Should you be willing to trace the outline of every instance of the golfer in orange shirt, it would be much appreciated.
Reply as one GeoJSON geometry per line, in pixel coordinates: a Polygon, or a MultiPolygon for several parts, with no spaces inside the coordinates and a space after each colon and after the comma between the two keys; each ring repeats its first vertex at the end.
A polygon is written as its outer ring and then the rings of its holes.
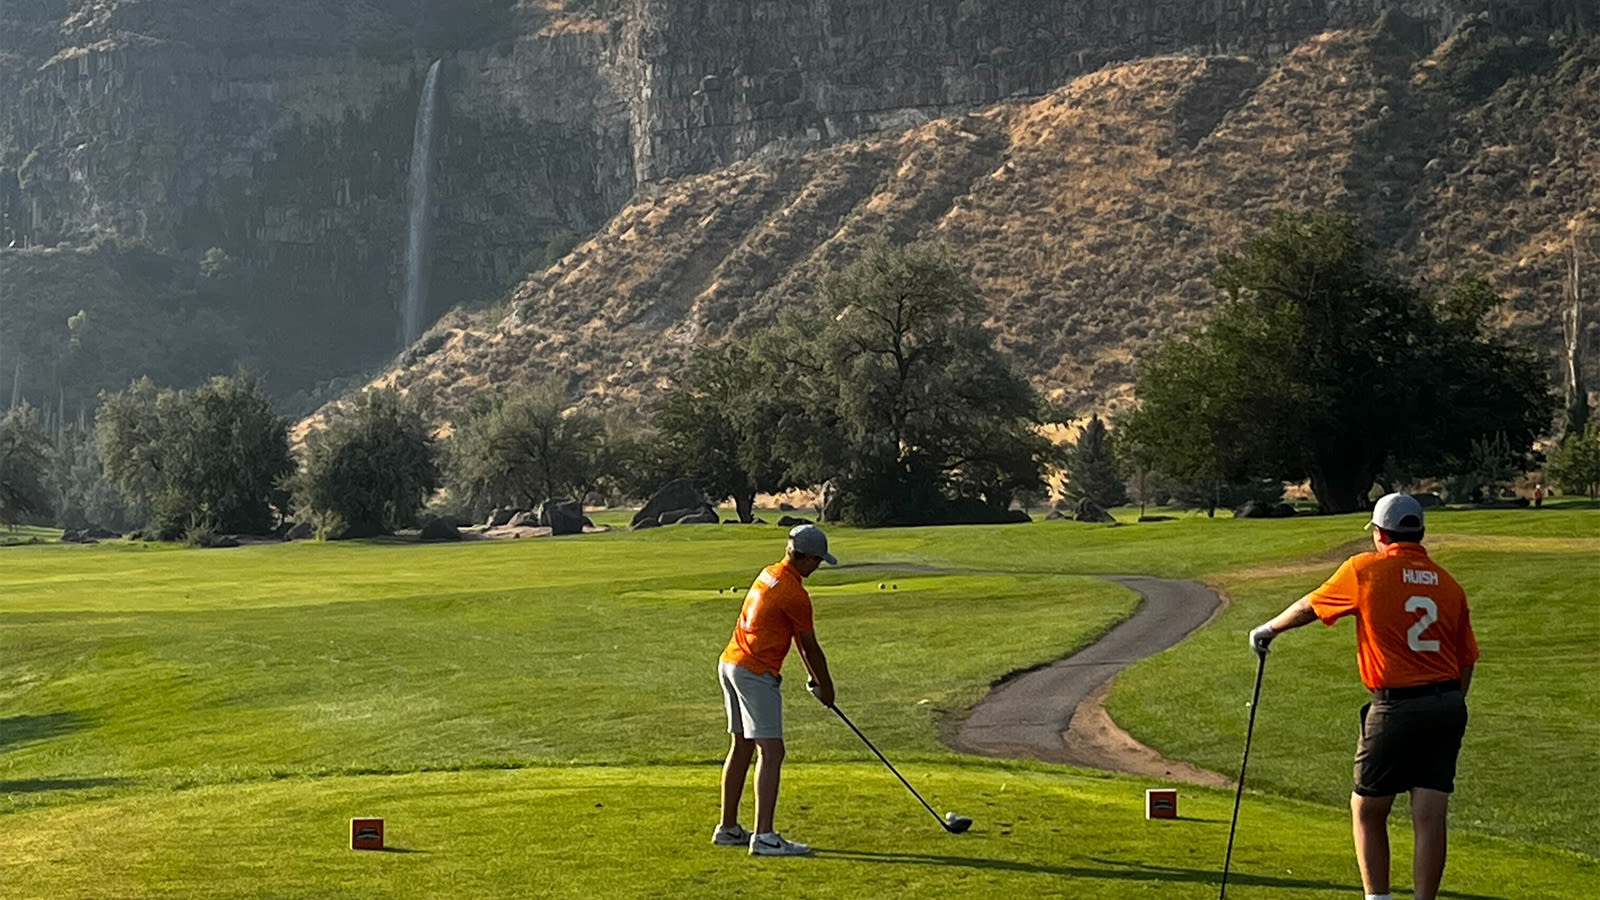
{"type": "Polygon", "coordinates": [[[1320,620],[1329,625],[1348,615],[1356,619],[1359,672],[1374,701],[1363,707],[1351,802],[1354,842],[1367,900],[1391,900],[1388,819],[1395,795],[1409,791],[1415,840],[1413,896],[1418,900],[1436,900],[1446,860],[1447,810],[1468,715],[1465,698],[1479,654],[1464,593],[1458,583],[1429,557],[1421,542],[1425,533],[1422,507],[1412,496],[1394,493],[1379,499],[1372,516],[1375,552],[1350,557],[1323,585],[1250,633],[1251,648],[1264,655],[1277,634],[1320,620]]]}
{"type": "Polygon", "coordinates": [[[785,839],[775,831],[773,822],[784,755],[780,669],[792,643],[798,647],[802,660],[816,684],[813,695],[826,706],[834,703],[834,688],[825,655],[815,636],[812,605],[802,582],[824,562],[835,565],[824,531],[810,524],[791,529],[785,559],[762,570],[747,594],[732,635],[719,660],[718,669],[732,743],[722,774],[722,821],[713,834],[713,843],[722,846],[747,846],[753,856],[797,856],[810,854],[810,846],[785,839]],[[738,823],[738,810],[749,766],[758,749],[760,754],[756,777],[756,828],[752,833],[738,823]]]}

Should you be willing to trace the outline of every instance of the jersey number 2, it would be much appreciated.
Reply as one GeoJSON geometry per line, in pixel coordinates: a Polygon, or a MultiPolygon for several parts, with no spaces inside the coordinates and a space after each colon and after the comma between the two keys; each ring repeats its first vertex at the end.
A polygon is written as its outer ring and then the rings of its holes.
{"type": "Polygon", "coordinates": [[[1438,610],[1434,601],[1428,597],[1419,595],[1410,597],[1405,604],[1405,611],[1410,612],[1422,611],[1422,615],[1409,629],[1407,633],[1408,645],[1412,650],[1420,652],[1440,652],[1440,642],[1435,639],[1424,639],[1420,636],[1438,620],[1438,610]]]}

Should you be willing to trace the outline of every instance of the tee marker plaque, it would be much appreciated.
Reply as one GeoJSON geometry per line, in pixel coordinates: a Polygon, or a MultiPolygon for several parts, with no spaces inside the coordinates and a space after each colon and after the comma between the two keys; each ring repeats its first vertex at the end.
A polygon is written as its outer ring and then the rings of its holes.
{"type": "Polygon", "coordinates": [[[351,850],[384,850],[384,820],[380,818],[351,818],[351,850]]]}
{"type": "Polygon", "coordinates": [[[1149,789],[1146,793],[1146,819],[1178,819],[1178,792],[1174,789],[1149,789]]]}

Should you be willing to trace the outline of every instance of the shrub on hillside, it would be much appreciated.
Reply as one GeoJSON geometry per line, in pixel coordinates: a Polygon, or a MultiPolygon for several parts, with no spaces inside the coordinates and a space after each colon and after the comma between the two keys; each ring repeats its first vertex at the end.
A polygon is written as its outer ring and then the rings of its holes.
{"type": "Polygon", "coordinates": [[[306,466],[295,481],[296,504],[309,512],[324,534],[342,537],[376,536],[416,524],[417,512],[440,485],[438,452],[429,424],[417,405],[390,389],[366,391],[356,399],[353,408],[334,419],[324,431],[314,433],[306,442],[306,466]]]}

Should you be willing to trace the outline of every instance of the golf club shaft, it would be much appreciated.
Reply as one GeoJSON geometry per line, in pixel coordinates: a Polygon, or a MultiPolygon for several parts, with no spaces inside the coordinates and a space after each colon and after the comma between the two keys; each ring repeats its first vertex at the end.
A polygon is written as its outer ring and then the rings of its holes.
{"type": "Polygon", "coordinates": [[[1266,654],[1260,652],[1258,668],[1251,704],[1245,747],[1236,789],[1236,796],[1232,816],[1219,896],[1219,900],[1225,900],[1228,877],[1231,864],[1231,857],[1245,777],[1254,724],[1258,707],[1266,660],[1266,654]]]}
{"type": "Polygon", "coordinates": [[[907,788],[928,811],[932,815],[940,822],[941,827],[946,827],[945,821],[898,771],[892,764],[854,724],[842,711],[835,706],[831,708],[841,719],[907,788]]]}

